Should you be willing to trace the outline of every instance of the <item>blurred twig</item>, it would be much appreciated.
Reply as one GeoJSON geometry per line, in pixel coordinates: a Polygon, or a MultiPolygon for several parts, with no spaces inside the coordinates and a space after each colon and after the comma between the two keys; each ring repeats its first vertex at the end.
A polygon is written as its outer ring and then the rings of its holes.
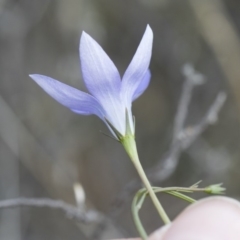
{"type": "MultiPolygon", "coordinates": [[[[170,149],[164,156],[155,166],[150,169],[146,171],[149,178],[152,182],[161,182],[169,178],[174,172],[177,166],[179,161],[179,157],[183,150],[186,150],[202,133],[210,124],[214,124],[217,120],[219,112],[224,103],[226,99],[226,95],[224,92],[220,92],[217,96],[215,101],[210,107],[207,113],[200,122],[194,126],[188,127],[184,127],[185,121],[187,117],[188,113],[188,108],[190,101],[192,97],[194,87],[198,85],[203,84],[205,80],[203,76],[195,71],[193,67],[190,64],[186,64],[183,68],[183,73],[186,79],[183,85],[183,89],[180,98],[176,116],[175,117],[173,132],[173,136],[171,144],[170,149]]],[[[140,186],[140,182],[137,180],[133,180],[127,185],[119,197],[114,201],[113,206],[112,214],[117,214],[121,209],[123,205],[136,189],[140,186]]]]}
{"type": "Polygon", "coordinates": [[[185,150],[190,147],[190,146],[206,129],[210,125],[216,123],[218,114],[226,99],[226,95],[224,92],[220,92],[217,96],[214,102],[209,109],[206,115],[200,122],[200,123],[194,126],[187,127],[179,131],[179,135],[177,137],[173,142],[175,141],[175,143],[172,147],[168,156],[164,160],[159,162],[158,164],[148,171],[149,177],[153,182],[160,182],[165,180],[170,177],[175,170],[177,166],[179,160],[179,156],[183,150],[185,150]]]}
{"type": "MultiPolygon", "coordinates": [[[[24,165],[47,190],[54,198],[61,199],[67,202],[72,200],[71,198],[73,195],[70,186],[69,177],[65,171],[62,172],[62,177],[65,183],[69,183],[65,186],[58,187],[52,178],[53,168],[52,160],[53,156],[49,155],[40,145],[31,133],[19,119],[12,110],[11,108],[0,95],[0,107],[1,111],[0,122],[0,136],[12,152],[24,165]],[[21,151],[21,149],[26,149],[26,146],[30,151],[21,151]]],[[[122,238],[122,234],[118,227],[114,226],[113,222],[108,219],[107,217],[99,213],[97,214],[102,217],[96,223],[92,230],[92,234],[95,235],[89,239],[105,239],[105,237],[109,238],[105,230],[111,231],[122,238]],[[99,229],[100,227],[101,231],[98,235],[99,229]],[[106,234],[102,238],[101,235],[106,234]]],[[[61,201],[53,202],[48,202],[50,208],[53,203],[55,209],[60,209],[64,210],[62,203],[65,203],[65,206],[73,206],[61,201]]],[[[69,211],[77,218],[80,209],[76,207],[69,211]],[[76,211],[76,213],[72,212],[76,211]]],[[[16,200],[15,206],[27,206],[27,204],[24,205],[24,200],[16,200]]],[[[12,199],[10,202],[2,201],[3,206],[8,203],[13,205],[9,205],[9,208],[14,206],[12,199]]],[[[41,205],[37,207],[44,207],[46,203],[42,202],[39,198],[40,202],[36,201],[34,202],[41,205]]],[[[29,199],[23,199],[28,203],[35,204],[29,199]]],[[[86,225],[83,227],[80,226],[81,231],[84,231],[86,225]]],[[[88,214],[96,212],[94,211],[88,211],[88,214]]],[[[81,220],[81,216],[79,215],[79,220],[81,220]]],[[[60,168],[64,170],[64,167],[60,168]]],[[[78,200],[76,204],[79,204],[78,200]]],[[[85,234],[89,236],[89,233],[85,234]]]]}
{"type": "Polygon", "coordinates": [[[68,217],[84,223],[94,222],[98,222],[100,218],[100,216],[97,212],[92,210],[90,211],[82,211],[76,207],[72,205],[66,203],[60,200],[54,200],[46,198],[38,199],[40,198],[15,198],[17,199],[12,199],[4,200],[0,201],[0,209],[12,208],[17,207],[36,207],[40,208],[44,207],[63,211],[67,216],[68,217]]]}
{"type": "Polygon", "coordinates": [[[185,128],[182,132],[179,138],[183,138],[181,140],[181,145],[182,149],[187,149],[196,139],[198,137],[203,133],[208,126],[217,122],[218,118],[219,111],[220,111],[226,99],[226,95],[225,92],[219,92],[214,102],[210,108],[209,109],[206,115],[200,122],[200,123],[194,126],[185,128]]]}
{"type": "Polygon", "coordinates": [[[197,85],[204,83],[204,79],[203,75],[200,74],[195,72],[193,68],[190,64],[185,64],[182,70],[183,74],[184,75],[186,79],[184,83],[178,107],[177,112],[174,123],[173,138],[172,145],[174,145],[174,142],[178,141],[178,137],[184,126],[185,121],[188,113],[188,109],[189,105],[192,95],[194,86],[197,85]]]}
{"type": "Polygon", "coordinates": [[[169,152],[165,156],[162,160],[160,160],[158,164],[151,169],[148,170],[147,173],[151,181],[160,182],[165,180],[170,177],[175,170],[177,166],[180,154],[183,149],[182,145],[183,139],[187,140],[191,136],[189,135],[184,138],[182,137],[185,131],[184,126],[188,113],[188,109],[192,96],[194,87],[198,85],[203,84],[205,80],[203,75],[196,72],[193,67],[189,64],[185,64],[182,70],[184,77],[185,75],[185,80],[181,94],[177,111],[174,122],[172,142],[171,143],[169,152]]]}

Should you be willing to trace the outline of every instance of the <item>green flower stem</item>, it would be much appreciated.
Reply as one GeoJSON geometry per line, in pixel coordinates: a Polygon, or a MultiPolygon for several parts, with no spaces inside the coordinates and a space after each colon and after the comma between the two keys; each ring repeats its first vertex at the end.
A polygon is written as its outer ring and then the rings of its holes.
{"type": "Polygon", "coordinates": [[[143,193],[143,191],[139,191],[134,197],[132,204],[132,209],[133,219],[136,227],[138,231],[140,236],[141,236],[142,240],[146,240],[148,237],[146,232],[143,226],[139,217],[139,210],[141,209],[142,205],[143,202],[148,192],[143,193]],[[140,201],[139,199],[140,197],[140,201]]]}
{"type": "Polygon", "coordinates": [[[171,222],[165,211],[157,198],[148,179],[147,178],[145,173],[140,162],[137,151],[136,144],[135,140],[133,135],[126,135],[120,139],[120,141],[124,147],[126,151],[133,163],[138,173],[148,192],[150,197],[158,212],[161,218],[165,224],[167,224],[171,222]]]}
{"type": "Polygon", "coordinates": [[[168,191],[170,192],[166,192],[169,194],[179,198],[186,201],[191,203],[195,203],[196,201],[196,200],[190,197],[176,191],[168,191]]]}
{"type": "MultiPolygon", "coordinates": [[[[134,222],[138,232],[142,239],[142,240],[146,240],[147,238],[147,234],[143,226],[139,216],[139,212],[143,204],[145,199],[149,194],[146,188],[142,188],[144,189],[140,189],[135,195],[132,204],[132,211],[134,222]]],[[[172,195],[188,202],[192,203],[196,202],[196,200],[185,195],[179,192],[175,191],[166,191],[164,190],[169,188],[153,188],[154,192],[163,192],[172,195]]]]}
{"type": "Polygon", "coordinates": [[[192,187],[167,187],[165,188],[153,187],[153,189],[155,193],[164,191],[165,192],[173,191],[178,192],[184,192],[188,193],[195,192],[204,192],[210,194],[224,194],[225,188],[221,187],[222,184],[215,184],[204,188],[192,187]]]}

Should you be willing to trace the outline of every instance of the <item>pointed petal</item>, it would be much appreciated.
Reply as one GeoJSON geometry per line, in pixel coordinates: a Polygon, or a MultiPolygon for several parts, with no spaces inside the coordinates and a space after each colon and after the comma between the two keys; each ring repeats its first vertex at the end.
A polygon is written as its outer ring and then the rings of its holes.
{"type": "Polygon", "coordinates": [[[33,74],[28,76],[32,77],[31,78],[51,96],[60,103],[75,112],[84,115],[89,115],[94,114],[101,118],[102,120],[104,117],[104,110],[96,99],[90,95],[58,81],[52,78],[46,76],[35,74],[33,74]]]}
{"type": "Polygon", "coordinates": [[[106,95],[114,95],[117,93],[119,93],[121,82],[120,76],[117,69],[114,64],[98,43],[87,34],[88,33],[83,32],[81,37],[80,44],[80,53],[81,67],[83,76],[86,86],[91,94],[97,98],[101,98],[106,95]]]}
{"type": "Polygon", "coordinates": [[[83,32],[81,37],[80,44],[80,52],[81,68],[84,81],[86,86],[91,94],[98,100],[105,110],[106,114],[106,118],[123,134],[125,130],[125,123],[124,106],[121,102],[120,97],[121,81],[119,73],[117,69],[111,60],[98,43],[87,34],[88,33],[83,32]]]}
{"type": "Polygon", "coordinates": [[[139,85],[135,91],[133,95],[132,101],[136,100],[146,89],[148,86],[151,78],[151,74],[150,70],[148,70],[145,75],[141,81],[139,85]]]}
{"type": "Polygon", "coordinates": [[[151,29],[149,25],[148,25],[142,39],[134,56],[123,77],[122,84],[121,92],[123,97],[128,104],[131,100],[132,100],[133,96],[145,75],[149,67],[152,52],[152,48],[153,34],[151,29]]]}

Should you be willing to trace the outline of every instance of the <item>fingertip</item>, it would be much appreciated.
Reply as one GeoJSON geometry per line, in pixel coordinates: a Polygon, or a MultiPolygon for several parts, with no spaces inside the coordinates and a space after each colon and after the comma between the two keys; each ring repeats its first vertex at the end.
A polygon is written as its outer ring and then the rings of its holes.
{"type": "Polygon", "coordinates": [[[185,209],[174,221],[169,229],[165,232],[164,237],[160,240],[182,240],[180,239],[189,240],[195,239],[202,240],[211,239],[226,240],[224,239],[239,240],[240,238],[240,203],[237,201],[230,198],[224,197],[211,197],[201,200],[185,209]]]}
{"type": "Polygon", "coordinates": [[[155,231],[151,234],[148,240],[163,240],[163,238],[165,234],[168,230],[170,228],[171,224],[167,224],[169,225],[166,225],[155,231]]]}

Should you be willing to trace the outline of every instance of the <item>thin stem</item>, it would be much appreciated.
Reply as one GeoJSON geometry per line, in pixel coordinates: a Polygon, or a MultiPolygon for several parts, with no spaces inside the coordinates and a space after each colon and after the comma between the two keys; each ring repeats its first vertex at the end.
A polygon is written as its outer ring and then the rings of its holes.
{"type": "Polygon", "coordinates": [[[202,188],[188,187],[169,187],[163,188],[157,187],[153,187],[153,188],[155,192],[155,193],[165,191],[165,192],[170,191],[186,192],[205,192],[206,188],[202,188]]]}
{"type": "Polygon", "coordinates": [[[125,149],[133,163],[138,173],[148,192],[152,200],[152,201],[156,208],[161,218],[165,224],[167,224],[171,222],[165,211],[157,198],[147,177],[143,169],[138,156],[135,139],[134,140],[134,136],[128,135],[121,139],[121,143],[122,143],[125,149]]]}
{"type": "MultiPolygon", "coordinates": [[[[132,207],[133,219],[135,223],[137,229],[142,239],[142,240],[146,240],[147,238],[147,234],[142,224],[138,214],[140,208],[138,202],[139,194],[137,193],[134,198],[132,203],[132,207]]],[[[144,198],[146,194],[142,193],[145,195],[143,196],[144,198]]]]}
{"type": "Polygon", "coordinates": [[[164,223],[167,224],[171,222],[165,211],[159,201],[155,194],[149,181],[147,178],[145,173],[139,160],[139,158],[137,161],[133,161],[134,164],[139,175],[147,190],[156,208],[164,223]]]}
{"type": "Polygon", "coordinates": [[[167,193],[174,196],[186,201],[192,203],[196,202],[196,200],[188,196],[178,192],[174,191],[168,191],[170,192],[165,192],[167,193]]]}
{"type": "MultiPolygon", "coordinates": [[[[135,223],[135,225],[138,231],[140,236],[141,236],[142,240],[146,240],[147,238],[147,234],[142,224],[139,216],[139,212],[142,207],[143,203],[145,199],[149,194],[146,188],[142,188],[144,189],[140,189],[135,195],[132,204],[132,209],[133,219],[135,223]]],[[[154,192],[158,191],[159,192],[164,192],[168,194],[172,195],[188,202],[192,203],[196,202],[196,200],[185,195],[179,192],[175,191],[165,191],[165,188],[153,188],[154,192]]]]}

